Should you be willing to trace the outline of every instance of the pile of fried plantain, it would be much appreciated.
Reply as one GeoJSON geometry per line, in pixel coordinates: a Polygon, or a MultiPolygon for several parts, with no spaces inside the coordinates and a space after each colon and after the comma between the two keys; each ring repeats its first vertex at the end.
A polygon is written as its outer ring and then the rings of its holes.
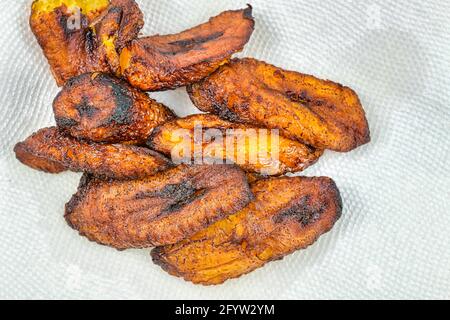
{"type": "Polygon", "coordinates": [[[242,50],[252,35],[255,25],[251,5],[244,9],[224,12],[198,26],[176,34],[138,37],[144,23],[142,12],[134,0],[34,0],[29,23],[49,63],[57,85],[63,87],[52,103],[57,126],[41,129],[14,147],[17,159],[31,168],[50,173],[71,171],[83,173],[78,190],[65,206],[65,219],[70,226],[91,241],[121,250],[155,247],[151,252],[152,260],[169,273],[197,284],[216,285],[250,272],[297,250],[305,249],[332,228],[343,212],[340,192],[332,179],[325,177],[289,177],[284,175],[302,171],[317,162],[326,149],[341,152],[350,151],[370,141],[370,133],[364,110],[356,93],[351,89],[334,82],[283,69],[251,58],[233,59],[232,55],[242,50]],[[179,118],[167,107],[150,98],[144,91],[161,91],[186,86],[191,100],[200,110],[208,113],[179,118]]]}

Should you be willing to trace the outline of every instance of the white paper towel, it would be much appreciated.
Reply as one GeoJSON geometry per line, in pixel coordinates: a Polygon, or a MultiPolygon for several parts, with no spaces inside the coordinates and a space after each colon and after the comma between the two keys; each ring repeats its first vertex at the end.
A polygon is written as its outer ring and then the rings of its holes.
{"type": "MultiPolygon", "coordinates": [[[[146,16],[144,34],[174,33],[198,24],[224,10],[244,7],[247,2],[252,3],[257,24],[253,37],[241,55],[255,57],[279,66],[331,79],[352,87],[360,94],[371,127],[372,143],[347,154],[328,152],[317,164],[306,171],[305,175],[325,175],[334,178],[342,193],[345,208],[343,216],[334,229],[310,248],[268,265],[249,275],[217,287],[200,287],[170,276],[151,263],[148,250],[120,252],[88,242],[67,226],[63,218],[64,205],[76,190],[80,175],[69,173],[53,176],[31,170],[16,161],[12,151],[14,144],[38,129],[53,124],[51,102],[58,91],[47,64],[28,26],[30,1],[0,0],[0,80],[0,105],[2,119],[0,129],[0,298],[135,298],[140,299],[251,298],[255,299],[374,298],[450,298],[450,176],[449,172],[450,94],[450,1],[336,1],[332,0],[272,1],[253,0],[217,1],[158,1],[138,1],[146,16]]],[[[195,112],[183,88],[172,92],[151,94],[183,115],[195,112]]]]}

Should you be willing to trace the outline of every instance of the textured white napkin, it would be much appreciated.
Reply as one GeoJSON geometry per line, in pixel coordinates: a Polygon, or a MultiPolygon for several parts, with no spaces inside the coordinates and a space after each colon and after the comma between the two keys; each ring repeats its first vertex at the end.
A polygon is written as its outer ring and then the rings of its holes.
{"type": "MultiPolygon", "coordinates": [[[[91,243],[68,227],[63,218],[64,206],[76,189],[80,175],[69,173],[53,176],[31,170],[16,161],[12,151],[14,144],[38,129],[53,124],[51,102],[58,91],[47,64],[28,26],[30,1],[0,0],[0,115],[0,298],[136,298],[141,299],[258,298],[450,298],[450,184],[449,161],[450,137],[450,3],[445,1],[336,1],[332,0],[272,1],[253,0],[219,1],[174,1],[138,1],[145,14],[145,34],[177,32],[198,24],[224,10],[244,7],[247,1],[252,3],[257,23],[255,33],[242,55],[255,57],[283,67],[338,81],[355,89],[363,102],[371,128],[372,143],[348,154],[328,152],[317,164],[306,171],[305,175],[325,175],[334,178],[342,193],[345,208],[343,216],[334,229],[306,251],[299,252],[239,279],[217,287],[200,287],[170,276],[151,262],[148,250],[120,252],[91,243]]],[[[196,112],[183,89],[152,95],[173,108],[180,116],[196,112]]]]}

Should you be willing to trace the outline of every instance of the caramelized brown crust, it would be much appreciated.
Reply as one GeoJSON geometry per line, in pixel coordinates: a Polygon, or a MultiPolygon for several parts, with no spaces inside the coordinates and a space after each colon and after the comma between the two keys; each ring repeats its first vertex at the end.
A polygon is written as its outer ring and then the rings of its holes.
{"type": "Polygon", "coordinates": [[[316,162],[323,152],[310,147],[299,142],[287,139],[270,130],[232,123],[221,119],[216,115],[203,114],[189,116],[185,118],[171,121],[157,128],[151,136],[148,143],[151,148],[162,153],[170,156],[174,162],[182,162],[201,161],[208,163],[224,163],[225,161],[237,164],[246,171],[266,175],[280,175],[290,172],[301,171],[316,162]]]}
{"type": "Polygon", "coordinates": [[[355,92],[349,88],[333,82],[319,79],[312,76],[291,71],[287,71],[254,59],[234,59],[230,64],[223,66],[211,76],[188,88],[188,92],[194,104],[202,111],[214,113],[227,120],[236,121],[272,128],[280,129],[280,133],[289,138],[299,140],[320,149],[329,149],[342,152],[349,151],[370,141],[370,135],[365,113],[355,92]]]}
{"type": "Polygon", "coordinates": [[[98,176],[119,179],[136,179],[150,176],[171,166],[171,162],[159,154],[146,148],[121,145],[112,145],[82,142],[63,134],[56,127],[42,129],[28,138],[23,142],[18,143],[14,149],[17,159],[26,165],[32,168],[51,173],[57,173],[67,170],[78,172],[86,172],[98,176]]]}
{"type": "Polygon", "coordinates": [[[234,53],[241,51],[250,38],[254,28],[254,21],[252,15],[252,7],[235,11],[226,11],[211,19],[206,23],[180,33],[171,35],[157,35],[134,40],[121,53],[120,62],[122,74],[133,86],[148,91],[154,91],[172,89],[196,82],[215,71],[218,67],[227,62],[234,53]]]}
{"type": "Polygon", "coordinates": [[[182,240],[205,228],[216,221],[236,212],[248,204],[252,196],[244,173],[236,167],[224,165],[210,166],[191,166],[181,165],[148,179],[129,181],[109,181],[92,179],[82,184],[77,193],[66,206],[66,218],[69,224],[83,235],[93,241],[119,249],[150,247],[156,245],[172,244],[182,240]]]}
{"type": "Polygon", "coordinates": [[[330,178],[308,178],[300,177],[290,178],[274,178],[255,182],[251,188],[256,198],[246,208],[235,214],[214,224],[190,238],[174,245],[155,248],[151,254],[154,262],[172,275],[181,277],[196,284],[211,285],[220,284],[229,279],[235,278],[261,267],[268,262],[279,259],[297,250],[306,248],[317,240],[319,236],[330,230],[341,215],[342,207],[340,195],[335,183],[330,178]]]}
{"type": "Polygon", "coordinates": [[[53,74],[60,87],[69,79],[83,73],[99,71],[117,73],[119,66],[119,53],[126,44],[137,36],[143,25],[143,15],[134,0],[93,0],[89,1],[81,0],[34,0],[32,7],[32,11],[30,19],[30,26],[49,62],[53,74]],[[75,10],[76,6],[82,10],[75,10]]]}
{"type": "Polygon", "coordinates": [[[54,101],[53,106],[56,121],[59,128],[75,137],[97,142],[107,142],[111,143],[128,142],[139,144],[144,144],[155,127],[175,118],[173,112],[163,105],[149,98],[147,94],[132,87],[124,81],[110,75],[99,73],[90,73],[78,76],[69,80],[54,101]]]}
{"type": "Polygon", "coordinates": [[[40,133],[37,133],[26,140],[15,145],[14,150],[16,157],[20,162],[31,168],[48,173],[56,174],[63,172],[68,170],[64,165],[57,161],[53,161],[48,158],[46,152],[42,153],[36,152],[35,135],[38,135],[40,133]]]}

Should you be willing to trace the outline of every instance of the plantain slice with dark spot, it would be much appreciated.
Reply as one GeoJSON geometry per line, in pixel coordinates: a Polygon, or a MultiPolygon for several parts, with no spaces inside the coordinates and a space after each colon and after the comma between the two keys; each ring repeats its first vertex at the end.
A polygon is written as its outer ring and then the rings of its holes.
{"type": "Polygon", "coordinates": [[[279,129],[281,134],[289,138],[298,140],[320,149],[329,149],[342,152],[349,151],[370,141],[370,133],[364,111],[357,95],[352,89],[330,81],[291,71],[287,71],[254,59],[247,58],[241,60],[235,59],[229,64],[223,66],[213,74],[188,88],[188,92],[194,104],[202,111],[214,113],[227,120],[238,122],[279,129]]]}
{"type": "Polygon", "coordinates": [[[288,173],[301,171],[317,161],[323,152],[296,141],[279,136],[278,132],[246,125],[232,123],[221,119],[217,116],[208,114],[200,114],[170,121],[155,129],[148,142],[150,148],[170,156],[174,162],[187,163],[202,161],[208,163],[235,163],[247,172],[258,173],[264,175],[280,175],[288,173]]]}
{"type": "Polygon", "coordinates": [[[119,72],[119,53],[128,42],[136,38],[144,23],[142,13],[134,0],[35,0],[32,5],[32,11],[30,19],[30,26],[40,45],[49,63],[58,86],[62,86],[67,80],[82,73],[99,71],[115,73],[119,72]]]}
{"type": "Polygon", "coordinates": [[[216,221],[236,212],[248,204],[252,197],[245,175],[239,168],[230,165],[196,166],[181,165],[146,179],[129,181],[120,181],[92,179],[82,184],[78,191],[66,206],[66,219],[71,226],[92,241],[119,249],[152,247],[150,246],[172,244],[182,240],[205,228],[216,221]]]}
{"type": "Polygon", "coordinates": [[[249,40],[254,28],[254,20],[252,16],[252,10],[250,6],[245,9],[233,11],[226,11],[217,16],[212,18],[206,23],[180,33],[171,35],[157,35],[134,40],[122,51],[120,58],[121,73],[133,86],[146,91],[155,91],[172,89],[196,82],[210,74],[221,65],[229,61],[231,55],[242,50],[245,45],[249,40]]]}
{"type": "Polygon", "coordinates": [[[261,267],[271,261],[277,260],[297,250],[306,248],[312,244],[323,234],[329,231],[340,217],[342,209],[340,193],[332,179],[323,177],[315,178],[297,177],[293,178],[283,177],[257,181],[250,186],[255,198],[246,208],[233,215],[214,224],[193,236],[174,245],[155,248],[151,253],[154,262],[172,275],[180,277],[197,284],[210,285],[220,284],[229,279],[235,278],[261,267]]]}
{"type": "Polygon", "coordinates": [[[58,173],[67,170],[78,172],[86,172],[97,176],[118,179],[135,179],[150,176],[168,168],[172,166],[171,162],[160,154],[146,148],[132,146],[91,143],[83,142],[62,133],[55,127],[40,130],[28,138],[23,142],[18,143],[14,149],[17,159],[29,167],[49,173],[58,173]]]}
{"type": "Polygon", "coordinates": [[[75,137],[96,142],[105,142],[112,143],[125,142],[137,144],[144,144],[155,127],[175,118],[173,112],[168,108],[152,99],[145,93],[132,87],[126,82],[108,74],[96,73],[88,73],[73,78],[68,81],[53,102],[53,108],[57,125],[62,130],[75,137]]]}

